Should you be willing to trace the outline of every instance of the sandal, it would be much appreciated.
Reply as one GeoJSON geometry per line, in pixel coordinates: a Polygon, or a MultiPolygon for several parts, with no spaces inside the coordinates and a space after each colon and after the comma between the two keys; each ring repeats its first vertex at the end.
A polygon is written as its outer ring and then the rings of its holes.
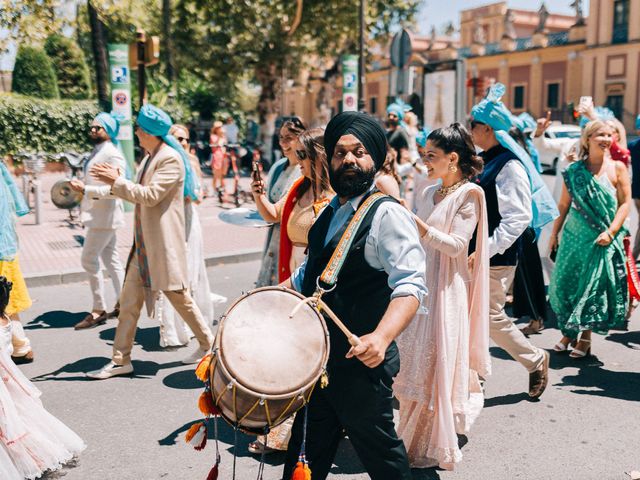
{"type": "Polygon", "coordinates": [[[256,440],[248,444],[248,452],[255,454],[263,454],[267,455],[278,451],[279,450],[264,445],[261,441],[256,440]]]}
{"type": "Polygon", "coordinates": [[[570,346],[574,348],[575,348],[577,341],[578,340],[574,339],[567,344],[566,344],[561,341],[560,341],[554,345],[553,349],[555,352],[562,353],[568,351],[569,347],[570,346]]]}
{"type": "Polygon", "coordinates": [[[570,358],[577,359],[585,358],[591,354],[591,340],[583,339],[579,339],[581,340],[577,343],[585,343],[589,345],[585,351],[575,348],[574,347],[573,351],[569,354],[570,358]]]}
{"type": "Polygon", "coordinates": [[[521,329],[522,333],[527,336],[534,334],[539,334],[545,328],[544,323],[542,319],[531,319],[528,325],[521,329]]]}

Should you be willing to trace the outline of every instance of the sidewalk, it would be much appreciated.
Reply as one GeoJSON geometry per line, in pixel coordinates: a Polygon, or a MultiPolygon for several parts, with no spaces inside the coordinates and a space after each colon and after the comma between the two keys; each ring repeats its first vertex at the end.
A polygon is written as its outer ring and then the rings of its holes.
{"type": "MultiPolygon", "coordinates": [[[[66,175],[49,173],[41,175],[43,206],[43,221],[41,225],[35,225],[35,214],[31,213],[17,220],[17,230],[20,242],[20,264],[29,287],[60,284],[84,281],[86,277],[80,263],[84,230],[81,226],[70,224],[68,212],[57,208],[51,203],[50,190],[54,183],[66,175]]],[[[266,228],[247,228],[230,225],[219,220],[218,215],[223,209],[219,206],[216,198],[208,198],[198,207],[204,235],[204,250],[207,266],[253,260],[260,258],[266,235],[266,228]]],[[[125,227],[118,231],[118,249],[123,262],[126,260],[132,243],[133,233],[133,212],[125,213],[127,223],[125,227]]],[[[245,189],[249,190],[249,179],[243,177],[241,181],[245,189]]],[[[224,209],[233,208],[232,204],[225,204],[224,209]]]]}

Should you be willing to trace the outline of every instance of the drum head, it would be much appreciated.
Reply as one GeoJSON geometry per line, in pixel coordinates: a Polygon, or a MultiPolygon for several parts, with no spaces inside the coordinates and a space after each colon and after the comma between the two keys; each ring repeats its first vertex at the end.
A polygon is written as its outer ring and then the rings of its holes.
{"type": "Polygon", "coordinates": [[[292,319],[288,317],[291,312],[304,297],[275,287],[256,290],[243,297],[231,307],[222,321],[219,334],[220,355],[229,372],[237,382],[251,390],[268,395],[279,395],[299,391],[319,377],[328,355],[328,342],[326,326],[320,314],[310,306],[304,305],[292,319]]]}

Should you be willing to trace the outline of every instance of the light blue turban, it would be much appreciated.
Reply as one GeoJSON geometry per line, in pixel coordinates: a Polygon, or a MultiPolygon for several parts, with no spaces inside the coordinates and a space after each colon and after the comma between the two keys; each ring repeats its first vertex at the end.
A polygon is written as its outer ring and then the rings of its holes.
{"type": "Polygon", "coordinates": [[[559,216],[559,212],[551,193],[541,177],[535,164],[527,153],[508,133],[512,125],[512,114],[500,100],[506,91],[504,84],[497,83],[490,88],[485,98],[472,108],[471,113],[473,119],[488,125],[493,129],[497,140],[503,147],[511,151],[522,163],[529,178],[532,196],[532,212],[533,216],[531,226],[538,236],[543,227],[559,216]]]}
{"type": "Polygon", "coordinates": [[[114,112],[110,113],[105,112],[101,112],[93,119],[103,127],[113,143],[116,145],[118,145],[117,137],[120,129],[120,122],[125,118],[119,114],[114,112]]]}
{"type": "Polygon", "coordinates": [[[635,122],[635,126],[636,130],[640,130],[640,113],[636,118],[635,122]]]}
{"type": "Polygon", "coordinates": [[[185,170],[184,191],[184,196],[194,201],[198,199],[198,192],[200,188],[199,182],[194,173],[187,153],[174,136],[168,133],[173,123],[168,114],[159,108],[149,104],[145,104],[140,110],[137,117],[137,123],[140,128],[147,133],[161,138],[164,142],[178,152],[182,158],[185,170]]]}
{"type": "Polygon", "coordinates": [[[423,148],[427,146],[426,145],[427,139],[432,130],[427,127],[422,128],[424,129],[419,130],[417,134],[416,135],[416,141],[417,145],[423,148]]]}
{"type": "Polygon", "coordinates": [[[404,119],[405,113],[412,110],[412,107],[400,99],[395,99],[393,103],[389,104],[387,108],[387,114],[394,113],[398,118],[401,122],[404,119]]]}
{"type": "MultiPolygon", "coordinates": [[[[616,119],[615,115],[609,108],[600,106],[594,108],[595,112],[596,118],[603,121],[614,120],[616,119]]],[[[579,127],[584,128],[591,120],[585,116],[581,116],[579,120],[579,127]]]]}
{"type": "Polygon", "coordinates": [[[523,133],[524,140],[532,160],[534,163],[538,172],[542,173],[542,168],[539,157],[539,153],[532,142],[530,135],[524,132],[528,128],[535,129],[537,125],[536,122],[531,115],[526,112],[524,112],[518,116],[513,116],[512,121],[514,126],[523,133]]]}
{"type": "Polygon", "coordinates": [[[14,259],[18,249],[18,240],[15,225],[15,216],[24,216],[30,211],[23,196],[18,189],[12,175],[2,160],[0,160],[0,261],[10,261],[14,259]]]}

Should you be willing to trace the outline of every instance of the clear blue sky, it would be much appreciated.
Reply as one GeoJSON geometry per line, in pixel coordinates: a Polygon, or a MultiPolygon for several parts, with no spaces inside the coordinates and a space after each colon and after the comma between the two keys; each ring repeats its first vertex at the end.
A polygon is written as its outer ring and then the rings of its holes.
{"type": "MultiPolygon", "coordinates": [[[[457,29],[459,26],[459,14],[460,10],[496,3],[490,0],[446,0],[446,2],[441,0],[424,0],[423,5],[417,19],[419,32],[428,34],[433,24],[438,30],[445,24],[452,20],[457,29]]],[[[550,13],[567,14],[574,14],[574,10],[570,5],[572,0],[546,0],[545,3],[550,13]]],[[[507,0],[508,5],[513,8],[527,9],[532,10],[539,10],[542,0],[507,0]]],[[[588,17],[589,0],[585,0],[583,4],[584,15],[588,17]]]]}

